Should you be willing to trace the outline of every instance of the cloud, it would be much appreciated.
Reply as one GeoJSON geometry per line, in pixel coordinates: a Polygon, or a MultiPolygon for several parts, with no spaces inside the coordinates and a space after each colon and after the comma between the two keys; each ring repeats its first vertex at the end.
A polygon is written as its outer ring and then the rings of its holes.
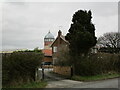
{"type": "Polygon", "coordinates": [[[119,0],[118,7],[118,30],[120,33],[120,2],[119,0]]]}
{"type": "Polygon", "coordinates": [[[55,36],[56,36],[59,29],[60,29],[59,26],[62,26],[62,30],[64,35],[67,33],[71,23],[72,17],[75,12],[80,9],[87,10],[91,10],[93,14],[93,23],[95,24],[96,28],[96,35],[99,36],[104,33],[107,32],[116,30],[117,26],[117,3],[87,3],[71,3],[65,2],[61,3],[51,2],[45,2],[47,3],[41,2],[38,3],[34,2],[23,2],[21,3],[18,2],[14,3],[4,3],[2,10],[3,10],[2,24],[3,30],[2,35],[4,36],[2,37],[3,43],[3,49],[12,49],[25,48],[32,49],[38,46],[38,47],[43,48],[44,38],[44,36],[48,33],[49,29],[53,34],[55,36]]]}

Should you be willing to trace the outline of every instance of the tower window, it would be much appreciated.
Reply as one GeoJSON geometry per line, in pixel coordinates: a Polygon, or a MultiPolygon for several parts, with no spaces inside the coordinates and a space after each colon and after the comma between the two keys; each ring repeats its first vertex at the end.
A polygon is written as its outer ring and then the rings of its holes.
{"type": "Polygon", "coordinates": [[[44,39],[44,41],[54,41],[54,39],[44,39]]]}
{"type": "Polygon", "coordinates": [[[53,41],[53,39],[50,39],[50,41],[53,41]]]}

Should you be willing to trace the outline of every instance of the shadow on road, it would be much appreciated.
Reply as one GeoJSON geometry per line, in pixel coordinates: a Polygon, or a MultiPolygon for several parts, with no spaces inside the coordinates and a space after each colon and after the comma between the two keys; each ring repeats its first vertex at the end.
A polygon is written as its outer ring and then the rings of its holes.
{"type": "Polygon", "coordinates": [[[66,78],[61,77],[61,76],[54,73],[53,74],[53,69],[47,69],[47,67],[44,71],[44,77],[45,81],[58,81],[66,79],[66,78]]]}

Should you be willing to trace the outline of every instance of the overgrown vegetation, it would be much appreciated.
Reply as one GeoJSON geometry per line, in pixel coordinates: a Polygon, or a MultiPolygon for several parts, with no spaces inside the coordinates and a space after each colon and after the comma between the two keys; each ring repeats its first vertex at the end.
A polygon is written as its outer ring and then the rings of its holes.
{"type": "MultiPolygon", "coordinates": [[[[75,68],[73,68],[74,72],[74,75],[87,76],[92,76],[105,74],[110,73],[120,73],[120,54],[116,54],[104,53],[98,53],[94,54],[90,54],[86,56],[80,56],[77,58],[76,59],[74,62],[75,64],[75,68]]],[[[58,61],[57,65],[64,66],[71,66],[72,64],[70,59],[72,59],[69,54],[66,54],[65,56],[68,56],[65,58],[64,55],[66,52],[62,52],[62,53],[59,57],[62,57],[60,58],[57,59],[63,59],[63,60],[60,61],[58,61]],[[61,56],[62,54],[63,55],[63,56],[61,56]],[[65,59],[65,62],[64,60],[65,59]]]]}
{"type": "Polygon", "coordinates": [[[24,52],[20,51],[22,52],[14,52],[9,54],[3,53],[2,56],[2,77],[3,75],[2,80],[2,86],[5,87],[13,86],[21,84],[28,82],[34,81],[35,79],[35,70],[41,63],[42,57],[43,59],[43,55],[40,51],[39,53],[33,52],[24,52]]]}
{"type": "Polygon", "coordinates": [[[77,75],[86,76],[90,76],[102,74],[112,72],[116,73],[120,72],[120,54],[116,54],[102,53],[96,53],[98,54],[93,54],[89,55],[86,57],[82,56],[84,57],[79,57],[78,60],[80,60],[76,63],[75,67],[76,65],[75,72],[76,70],[75,74],[77,75]]]}
{"type": "Polygon", "coordinates": [[[120,47],[118,48],[114,48],[106,47],[102,47],[97,51],[107,53],[112,53],[112,54],[116,53],[120,53],[120,47]]]}
{"type": "MultiPolygon", "coordinates": [[[[7,87],[8,90],[10,87],[10,89],[13,88],[44,88],[47,84],[47,82],[43,81],[41,82],[31,82],[18,85],[14,86],[7,87]]],[[[4,90],[5,89],[6,90],[6,88],[2,89],[4,90]]]]}
{"type": "Polygon", "coordinates": [[[102,80],[109,79],[116,78],[120,76],[120,74],[116,73],[106,73],[108,74],[104,74],[92,76],[76,76],[76,75],[71,78],[72,80],[83,81],[91,81],[102,80]]]}

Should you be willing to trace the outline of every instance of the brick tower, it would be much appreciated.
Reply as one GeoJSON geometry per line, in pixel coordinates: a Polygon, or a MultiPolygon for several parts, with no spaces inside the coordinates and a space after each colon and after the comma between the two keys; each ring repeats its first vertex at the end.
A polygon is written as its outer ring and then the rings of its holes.
{"type": "Polygon", "coordinates": [[[51,45],[54,40],[54,36],[52,35],[50,31],[49,31],[47,35],[45,36],[44,41],[44,49],[51,49],[50,45],[51,45]]]}

